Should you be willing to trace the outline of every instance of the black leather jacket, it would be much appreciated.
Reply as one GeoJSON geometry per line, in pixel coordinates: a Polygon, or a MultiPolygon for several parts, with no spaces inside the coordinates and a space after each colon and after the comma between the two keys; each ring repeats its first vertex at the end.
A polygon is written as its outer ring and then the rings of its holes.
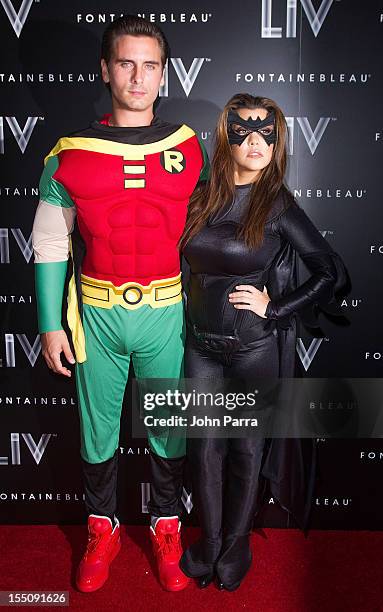
{"type": "Polygon", "coordinates": [[[293,316],[299,312],[304,323],[311,327],[318,327],[317,316],[319,307],[332,314],[340,314],[334,295],[346,282],[347,273],[341,260],[288,192],[283,188],[275,201],[266,221],[262,246],[256,249],[249,249],[244,242],[236,237],[239,225],[246,210],[250,186],[236,187],[236,197],[232,203],[222,208],[185,247],[184,255],[190,267],[190,277],[186,288],[188,321],[202,330],[222,334],[231,334],[236,330],[257,329],[261,338],[276,324],[279,328],[286,329],[294,325],[293,316]],[[228,300],[228,295],[237,284],[250,284],[262,290],[265,285],[271,298],[266,310],[266,319],[248,310],[237,310],[228,300]],[[302,285],[297,286],[296,253],[303,261],[312,275],[302,285]]]}

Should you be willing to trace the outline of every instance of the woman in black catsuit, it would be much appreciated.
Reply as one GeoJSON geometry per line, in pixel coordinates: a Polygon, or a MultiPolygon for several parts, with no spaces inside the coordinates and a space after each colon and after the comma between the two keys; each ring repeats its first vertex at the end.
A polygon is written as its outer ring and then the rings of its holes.
{"type": "MultiPolygon", "coordinates": [[[[188,333],[185,354],[185,377],[220,380],[226,378],[252,380],[264,377],[292,376],[295,350],[295,314],[334,304],[334,291],[345,281],[346,273],[341,261],[296,202],[284,183],[286,164],[286,121],[277,104],[270,99],[239,94],[230,99],[219,118],[210,178],[207,184],[194,194],[181,244],[184,256],[190,268],[190,279],[186,289],[188,333]],[[299,288],[294,284],[295,274],[294,255],[297,251],[312,274],[299,288]]],[[[184,552],[180,565],[186,575],[198,578],[200,587],[206,587],[216,576],[218,587],[233,590],[237,588],[251,565],[249,536],[256,506],[260,471],[265,458],[265,440],[257,436],[237,439],[208,438],[188,440],[188,457],[192,472],[193,496],[202,529],[202,537],[184,552]]],[[[273,467],[279,474],[283,472],[283,466],[273,467]]],[[[278,456],[288,456],[283,449],[278,456]]]]}

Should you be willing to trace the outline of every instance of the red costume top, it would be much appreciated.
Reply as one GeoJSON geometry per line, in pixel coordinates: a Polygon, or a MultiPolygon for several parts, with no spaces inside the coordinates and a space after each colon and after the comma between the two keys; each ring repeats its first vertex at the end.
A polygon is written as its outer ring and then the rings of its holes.
{"type": "Polygon", "coordinates": [[[206,177],[207,159],[193,130],[187,126],[172,125],[155,118],[150,126],[131,128],[109,127],[105,118],[102,122],[95,122],[87,129],[60,140],[48,156],[41,186],[41,198],[48,203],[69,208],[75,206],[79,232],[85,244],[85,256],[82,263],[82,273],[93,278],[110,281],[117,286],[131,280],[147,286],[152,280],[174,277],[181,272],[177,244],[185,224],[188,201],[199,179],[206,177]]]}
{"type": "Polygon", "coordinates": [[[33,231],[33,244],[35,255],[36,292],[40,333],[61,329],[62,303],[69,251],[69,236],[73,231],[73,253],[76,281],[73,276],[68,289],[68,320],[79,361],[85,360],[81,320],[81,293],[78,280],[80,272],[87,276],[119,286],[131,282],[148,285],[153,281],[177,277],[180,271],[180,259],[177,244],[183,231],[189,199],[198,181],[207,179],[208,159],[193,130],[187,126],[167,123],[155,117],[150,126],[134,127],[109,127],[107,117],[101,122],[94,122],[89,128],[67,137],[61,138],[45,160],[45,166],[40,182],[40,201],[36,213],[33,231]]]}

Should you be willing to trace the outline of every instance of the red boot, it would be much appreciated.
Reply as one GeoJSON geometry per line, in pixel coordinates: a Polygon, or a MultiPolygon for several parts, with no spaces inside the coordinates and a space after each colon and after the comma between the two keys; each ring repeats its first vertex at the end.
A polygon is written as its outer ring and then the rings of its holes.
{"type": "Polygon", "coordinates": [[[88,516],[88,541],[86,550],[77,570],[76,583],[79,590],[83,592],[91,592],[101,588],[108,578],[109,572],[109,566],[118,553],[121,547],[120,536],[120,526],[117,520],[114,529],[112,529],[112,522],[108,517],[93,515],[88,516]]]}
{"type": "Polygon", "coordinates": [[[180,531],[181,523],[177,517],[162,517],[157,520],[155,528],[150,527],[150,534],[158,567],[160,582],[164,589],[170,591],[179,591],[184,589],[188,585],[189,580],[183,573],[179,567],[179,561],[183,551],[181,546],[180,531]]]}

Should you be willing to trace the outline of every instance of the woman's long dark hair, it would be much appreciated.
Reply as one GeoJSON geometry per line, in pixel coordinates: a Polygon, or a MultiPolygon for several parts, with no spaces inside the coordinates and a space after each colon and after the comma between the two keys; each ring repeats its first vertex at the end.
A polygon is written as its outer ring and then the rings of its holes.
{"type": "Polygon", "coordinates": [[[238,237],[242,237],[249,248],[257,247],[262,243],[265,221],[276,197],[282,188],[288,192],[284,184],[287,159],[286,151],[287,129],[285,118],[280,108],[273,100],[262,97],[256,97],[243,93],[234,95],[226,104],[218,120],[215,137],[215,147],[211,167],[210,177],[206,185],[197,188],[191,197],[185,229],[179,244],[182,249],[192,237],[198,233],[206,223],[209,217],[222,206],[233,200],[235,194],[234,171],[234,164],[232,153],[227,134],[227,117],[230,110],[261,108],[275,113],[275,124],[276,140],[271,161],[261,172],[258,179],[252,186],[249,197],[250,201],[247,217],[240,230],[238,237]]]}

